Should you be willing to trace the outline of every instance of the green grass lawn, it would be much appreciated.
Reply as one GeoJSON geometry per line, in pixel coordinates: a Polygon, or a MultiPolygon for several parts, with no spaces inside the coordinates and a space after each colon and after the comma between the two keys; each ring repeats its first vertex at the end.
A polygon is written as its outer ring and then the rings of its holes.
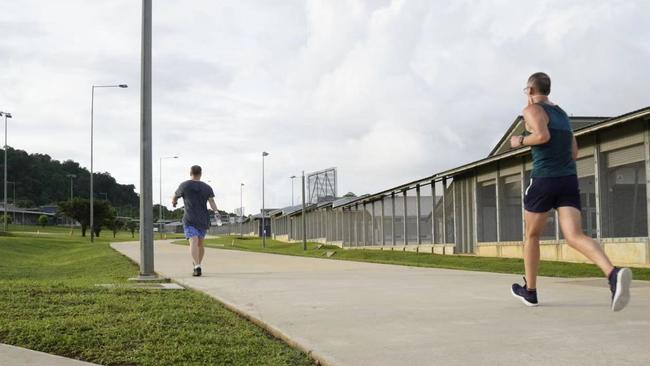
{"type": "Polygon", "coordinates": [[[138,275],[138,267],[108,246],[109,241],[133,240],[130,233],[121,233],[116,240],[111,235],[102,235],[93,245],[87,239],[69,235],[69,229],[51,228],[37,235],[24,227],[11,227],[16,233],[0,237],[0,342],[107,365],[310,365],[314,363],[306,356],[230,311],[208,296],[192,290],[170,291],[118,288],[108,289],[94,286],[98,284],[125,284],[128,278],[138,275]]]}
{"type": "MultiPolygon", "coordinates": [[[[523,274],[523,260],[519,259],[485,257],[461,255],[436,255],[428,253],[355,249],[351,250],[344,250],[337,247],[324,245],[319,250],[316,243],[308,243],[308,250],[303,251],[301,243],[288,243],[272,240],[266,240],[266,249],[262,248],[261,239],[249,237],[239,238],[235,236],[227,236],[206,240],[206,246],[221,248],[313,257],[326,258],[325,253],[329,251],[337,251],[331,259],[347,260],[412,266],[506,273],[523,274]]],[[[603,277],[596,265],[550,261],[542,261],[539,274],[543,276],[560,277],[603,277]]],[[[650,268],[633,268],[634,278],[642,280],[650,280],[650,268]]],[[[187,244],[187,241],[177,241],[178,244],[187,244]]]]}

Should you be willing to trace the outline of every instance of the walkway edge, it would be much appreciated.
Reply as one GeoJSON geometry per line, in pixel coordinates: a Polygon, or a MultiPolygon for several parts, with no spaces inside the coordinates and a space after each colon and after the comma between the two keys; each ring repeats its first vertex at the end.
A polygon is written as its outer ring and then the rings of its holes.
{"type": "MultiPolygon", "coordinates": [[[[309,348],[294,340],[289,336],[283,332],[253,315],[248,313],[222,298],[208,294],[206,294],[217,301],[229,310],[235,313],[241,317],[251,322],[264,330],[276,338],[286,343],[291,347],[304,353],[315,361],[318,366],[336,366],[335,364],[316,351],[309,348]]],[[[169,277],[170,280],[192,290],[205,294],[203,291],[196,289],[183,281],[169,277]]],[[[122,255],[134,263],[139,264],[138,262],[113,247],[113,244],[127,244],[124,242],[117,242],[115,243],[110,243],[111,249],[122,255]]]]}

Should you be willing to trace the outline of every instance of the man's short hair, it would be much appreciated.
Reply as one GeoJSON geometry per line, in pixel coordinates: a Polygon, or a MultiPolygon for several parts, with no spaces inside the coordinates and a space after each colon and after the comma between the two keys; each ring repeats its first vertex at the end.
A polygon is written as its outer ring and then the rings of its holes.
{"type": "Polygon", "coordinates": [[[538,72],[531,75],[528,80],[528,86],[534,88],[534,90],[540,94],[545,95],[549,95],[551,90],[551,81],[549,76],[545,73],[541,72],[538,72]]]}
{"type": "Polygon", "coordinates": [[[191,175],[196,176],[198,176],[202,174],[202,169],[201,167],[197,165],[193,165],[190,171],[191,175]]]}

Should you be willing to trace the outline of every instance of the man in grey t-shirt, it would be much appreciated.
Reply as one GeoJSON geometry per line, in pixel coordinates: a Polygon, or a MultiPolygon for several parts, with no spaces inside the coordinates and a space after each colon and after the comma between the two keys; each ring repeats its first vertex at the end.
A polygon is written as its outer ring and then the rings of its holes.
{"type": "Polygon", "coordinates": [[[190,173],[191,179],[181,183],[176,191],[172,200],[173,207],[176,207],[178,198],[183,198],[184,206],[183,224],[185,236],[189,241],[191,253],[194,265],[193,276],[202,276],[201,264],[204,254],[204,240],[206,233],[210,226],[210,216],[206,204],[208,203],[218,218],[218,210],[214,200],[214,193],[211,187],[207,184],[201,181],[202,170],[200,166],[195,165],[191,167],[190,173]]]}

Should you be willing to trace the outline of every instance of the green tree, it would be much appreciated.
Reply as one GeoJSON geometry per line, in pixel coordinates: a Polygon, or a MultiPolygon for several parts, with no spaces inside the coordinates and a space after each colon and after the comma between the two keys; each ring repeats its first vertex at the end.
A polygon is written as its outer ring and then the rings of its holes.
{"type": "Polygon", "coordinates": [[[119,218],[115,215],[115,210],[113,210],[113,213],[112,217],[108,217],[106,222],[106,226],[112,231],[113,235],[114,239],[115,238],[118,231],[125,227],[125,222],[123,219],[119,218]]]}
{"type": "MultiPolygon", "coordinates": [[[[13,222],[13,217],[11,215],[7,215],[7,222],[8,224],[12,224],[13,222]]],[[[2,224],[4,223],[5,215],[3,214],[1,215],[0,216],[0,224],[2,224]]]]}
{"type": "MultiPolygon", "coordinates": [[[[76,197],[71,201],[64,201],[59,203],[59,210],[69,217],[79,222],[81,226],[82,236],[85,236],[90,224],[90,203],[88,199],[76,197]]],[[[96,237],[99,237],[103,226],[107,226],[115,216],[115,211],[107,201],[103,200],[94,200],[94,232],[96,237]]]]}
{"type": "Polygon", "coordinates": [[[133,239],[135,236],[135,232],[138,227],[138,224],[136,220],[129,220],[127,221],[125,226],[127,230],[131,232],[133,239]]]}
{"type": "Polygon", "coordinates": [[[40,215],[38,218],[38,224],[44,227],[49,223],[49,219],[48,216],[44,215],[40,215]]]}

